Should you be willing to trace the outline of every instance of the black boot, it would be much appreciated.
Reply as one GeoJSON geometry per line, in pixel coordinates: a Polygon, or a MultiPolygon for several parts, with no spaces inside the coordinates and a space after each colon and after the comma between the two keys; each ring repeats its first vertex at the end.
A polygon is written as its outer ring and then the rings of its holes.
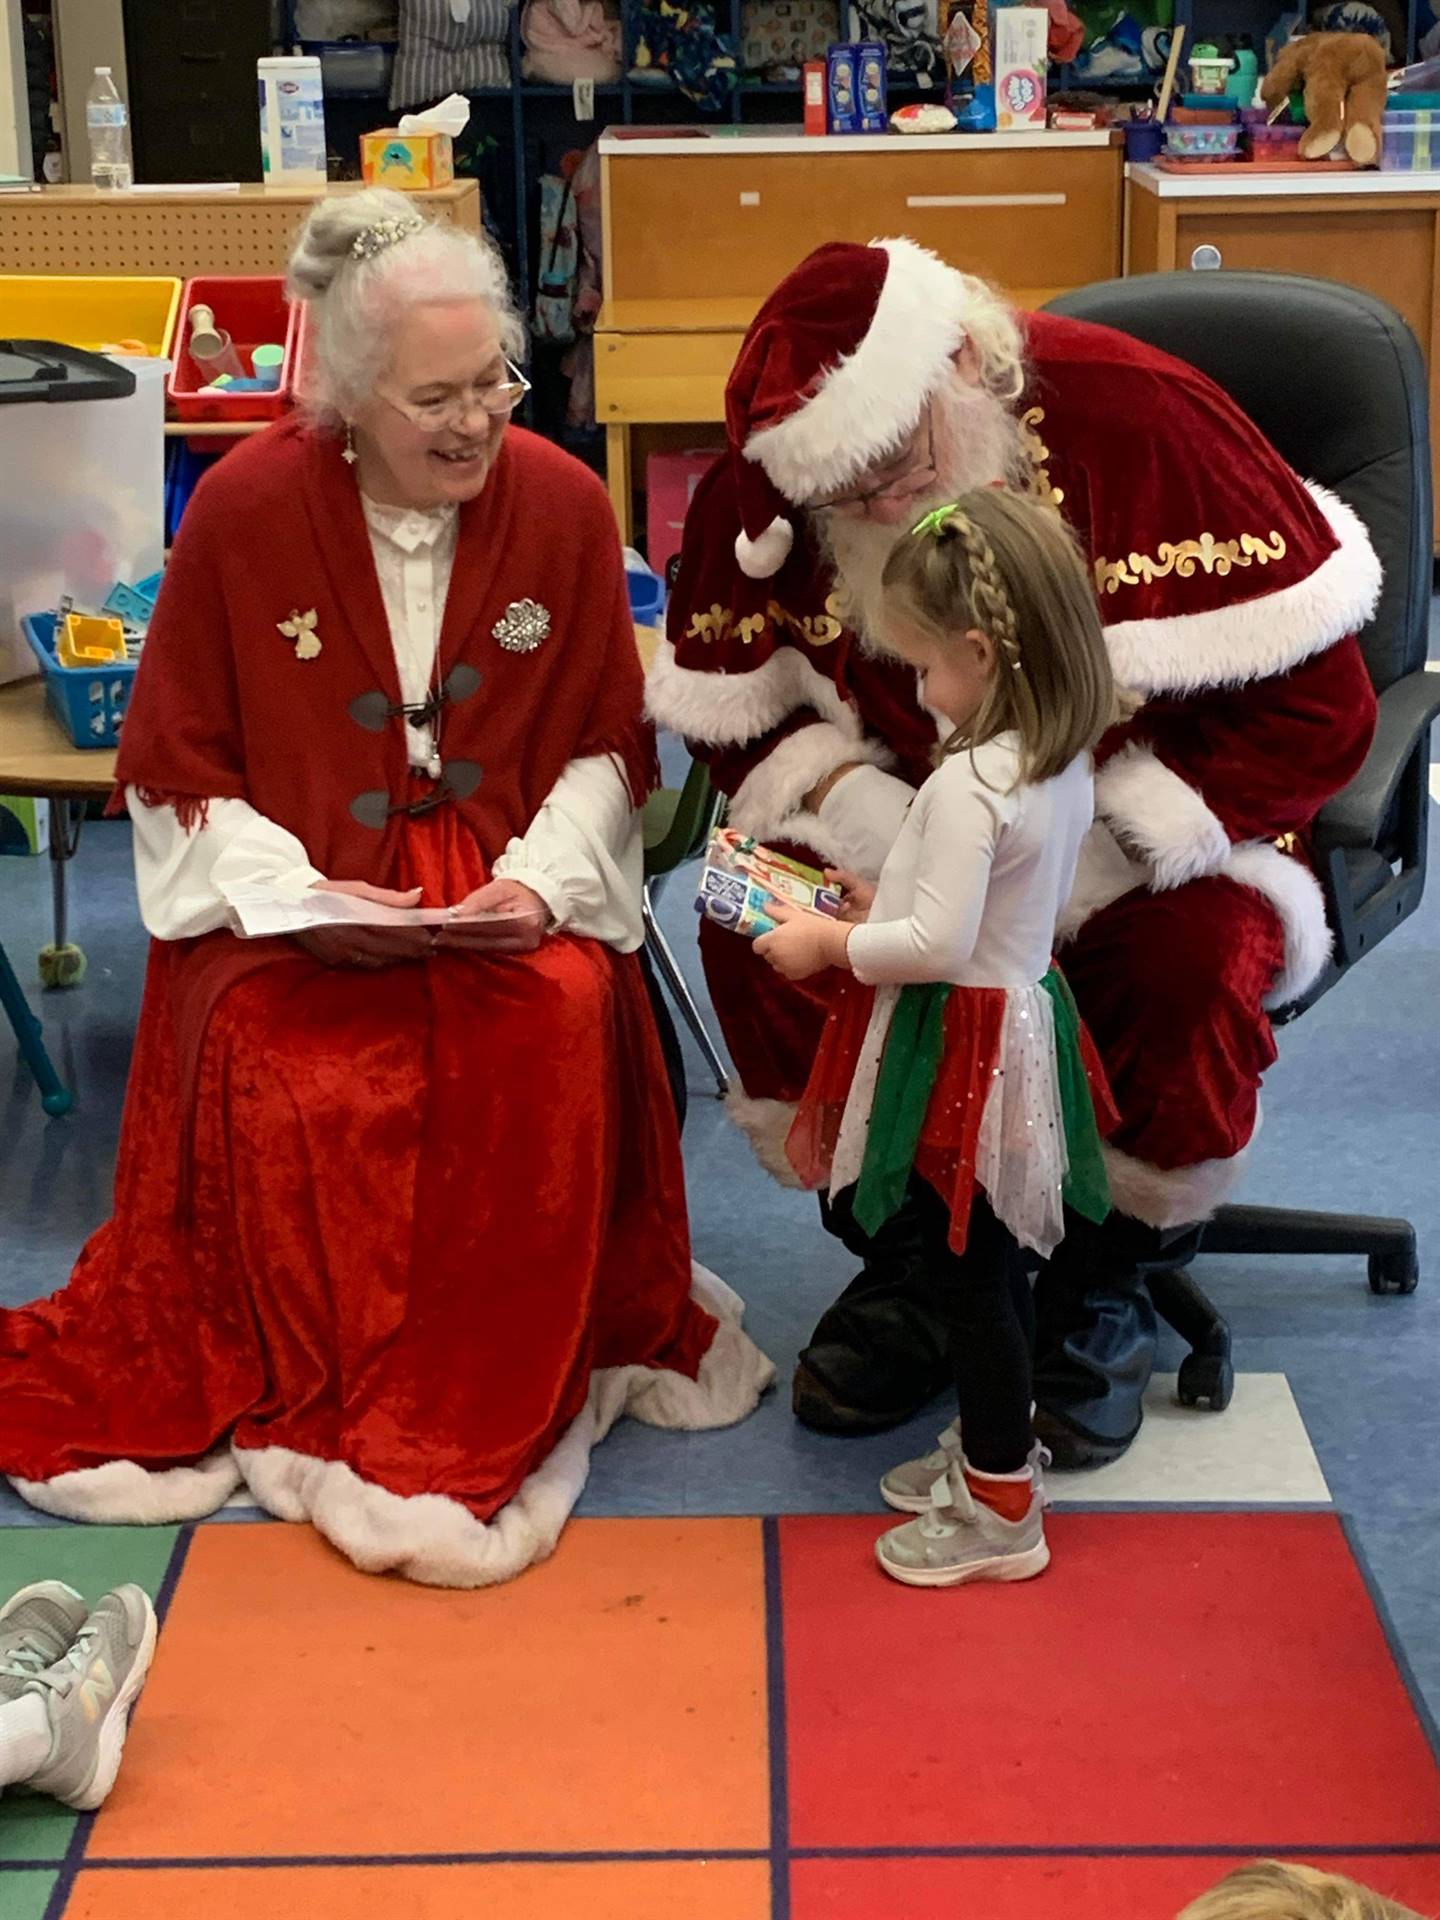
{"type": "Polygon", "coordinates": [[[1037,1280],[1036,1432],[1061,1469],[1076,1470],[1104,1465],[1123,1456],[1141,1427],[1144,1394],[1153,1368],[1156,1346],[1156,1314],[1145,1283],[1145,1269],[1174,1260],[1182,1234],[1164,1233],[1115,1212],[1101,1227],[1067,1212],[1066,1237],[1037,1280]]]}
{"type": "Polygon", "coordinates": [[[797,1419],[816,1431],[846,1435],[879,1432],[902,1423],[954,1383],[948,1356],[948,1322],[931,1296],[921,1223],[926,1196],[913,1193],[872,1239],[854,1224],[848,1193],[821,1203],[824,1225],[864,1262],[864,1269],[821,1318],[800,1357],[794,1378],[793,1406],[797,1419]]]}

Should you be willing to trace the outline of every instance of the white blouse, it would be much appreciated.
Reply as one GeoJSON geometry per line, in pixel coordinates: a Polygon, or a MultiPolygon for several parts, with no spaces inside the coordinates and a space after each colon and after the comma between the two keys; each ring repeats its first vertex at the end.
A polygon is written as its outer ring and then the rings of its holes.
{"type": "MultiPolygon", "coordinates": [[[[493,865],[494,878],[510,878],[530,888],[547,904],[555,929],[571,931],[630,953],[643,942],[640,902],[644,866],[640,822],[622,775],[607,755],[570,761],[524,834],[513,839],[493,865]]],[[[151,936],[165,940],[193,937],[227,924],[223,888],[240,882],[271,885],[300,896],[324,876],[311,864],[302,841],[240,800],[211,799],[205,825],[187,834],[170,807],[147,808],[131,788],[126,799],[134,826],[137,887],[142,919],[151,936]]],[[[421,704],[430,686],[455,554],[459,510],[452,506],[421,513],[364,500],[364,508],[404,703],[421,704]]],[[[431,729],[405,724],[411,764],[424,767],[434,746],[431,729]]]]}
{"type": "Polygon", "coordinates": [[[948,756],[920,789],[883,868],[868,920],[850,933],[846,954],[857,979],[872,985],[942,982],[975,987],[1028,988],[1036,985],[1049,969],[1058,917],[1072,889],[1079,849],[1093,816],[1093,775],[1088,754],[1079,756],[1055,778],[1033,786],[1019,781],[1020,761],[1015,735],[1002,735],[980,747],[948,756]]]}

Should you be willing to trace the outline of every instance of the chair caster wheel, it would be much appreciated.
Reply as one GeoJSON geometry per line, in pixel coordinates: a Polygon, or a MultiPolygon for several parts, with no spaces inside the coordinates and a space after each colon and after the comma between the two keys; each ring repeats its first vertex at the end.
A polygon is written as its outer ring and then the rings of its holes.
{"type": "Polygon", "coordinates": [[[1419,1277],[1417,1256],[1413,1247],[1397,1253],[1372,1254],[1368,1261],[1368,1278],[1370,1290],[1377,1295],[1395,1294],[1408,1295],[1417,1289],[1419,1277]]]}
{"type": "Polygon", "coordinates": [[[1234,1373],[1231,1361],[1225,1357],[1191,1353],[1182,1363],[1178,1374],[1177,1393],[1181,1406],[1195,1408],[1204,1400],[1213,1414],[1222,1412],[1230,1405],[1234,1384],[1234,1373]]]}

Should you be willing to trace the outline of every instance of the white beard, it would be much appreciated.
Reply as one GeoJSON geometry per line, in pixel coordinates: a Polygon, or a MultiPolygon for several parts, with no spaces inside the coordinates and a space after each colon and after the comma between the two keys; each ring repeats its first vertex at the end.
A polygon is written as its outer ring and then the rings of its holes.
{"type": "Polygon", "coordinates": [[[1016,418],[1001,402],[962,382],[935,395],[937,456],[942,446],[954,450],[941,460],[935,487],[915,498],[901,523],[888,525],[837,514],[818,515],[816,525],[821,547],[833,569],[846,622],[869,653],[885,651],[878,634],[882,574],[897,541],[926,513],[979,487],[1023,480],[1025,462],[1016,418]]]}

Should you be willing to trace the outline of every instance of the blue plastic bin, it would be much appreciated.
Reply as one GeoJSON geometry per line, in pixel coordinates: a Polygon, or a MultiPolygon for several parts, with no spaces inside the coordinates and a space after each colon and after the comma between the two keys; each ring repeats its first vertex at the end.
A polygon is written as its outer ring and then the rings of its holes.
{"type": "Polygon", "coordinates": [[[63,667],[55,655],[56,613],[47,611],[22,618],[22,629],[43,670],[48,702],[59,723],[77,748],[112,748],[117,745],[137,669],[136,661],[112,662],[102,669],[63,667]]]}
{"type": "Polygon", "coordinates": [[[659,577],[650,572],[626,571],[632,617],[637,625],[648,626],[658,624],[664,604],[664,585],[659,577]]]}

